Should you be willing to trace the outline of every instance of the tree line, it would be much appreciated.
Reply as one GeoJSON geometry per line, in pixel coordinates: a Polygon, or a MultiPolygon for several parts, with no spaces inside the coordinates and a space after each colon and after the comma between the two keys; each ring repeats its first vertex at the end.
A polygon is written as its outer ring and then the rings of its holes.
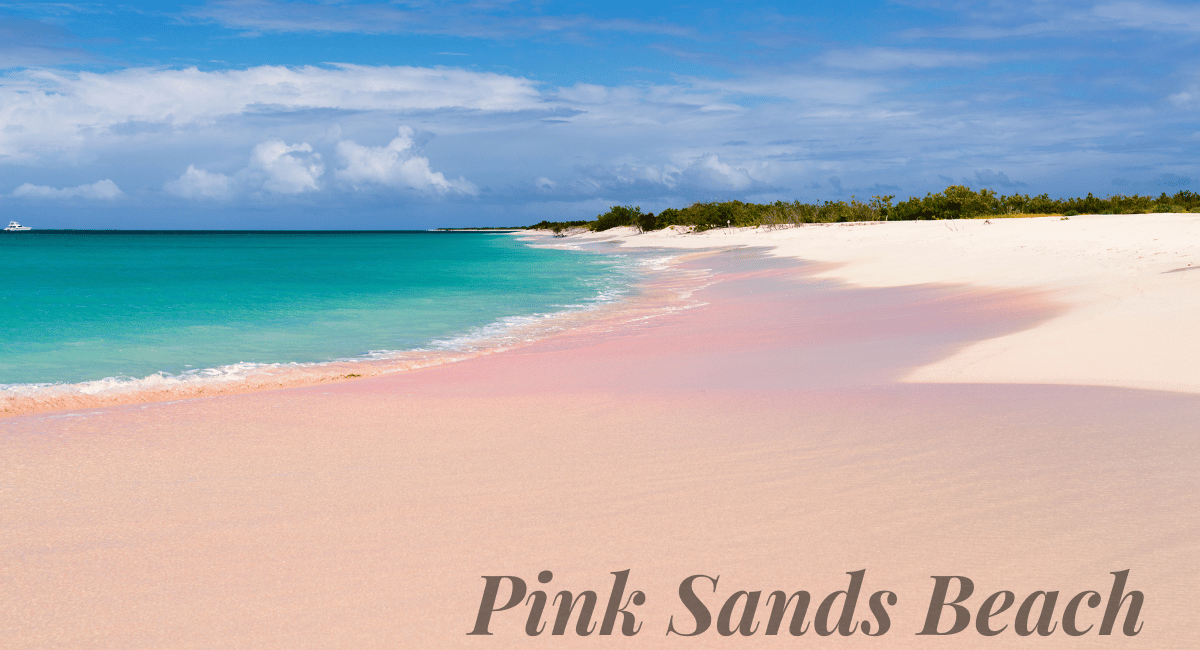
{"type": "Polygon", "coordinates": [[[894,196],[873,196],[865,203],[852,196],[849,202],[840,200],[811,203],[777,201],[770,204],[757,204],[738,201],[695,203],[682,209],[668,208],[657,214],[645,213],[637,206],[615,206],[592,221],[539,222],[530,229],[550,229],[557,233],[573,227],[584,227],[594,231],[602,231],[621,226],[631,226],[645,232],[673,226],[688,226],[698,231],[728,226],[777,228],[810,223],[829,223],[863,221],[953,219],[1034,215],[1133,214],[1184,212],[1200,212],[1200,194],[1185,190],[1169,195],[1163,192],[1160,196],[1118,195],[1099,198],[1090,193],[1082,198],[1052,199],[1046,194],[1034,196],[1019,194],[1003,196],[989,189],[973,190],[967,186],[951,185],[941,192],[914,197],[893,205],[894,196]]]}

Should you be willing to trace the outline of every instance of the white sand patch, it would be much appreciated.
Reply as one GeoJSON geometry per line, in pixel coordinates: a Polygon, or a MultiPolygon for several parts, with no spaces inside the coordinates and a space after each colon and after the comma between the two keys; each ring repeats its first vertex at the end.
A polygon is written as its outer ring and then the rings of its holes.
{"type": "Polygon", "coordinates": [[[913,370],[906,382],[1029,383],[1115,386],[1200,393],[1200,214],[1152,214],[1009,219],[815,224],[783,230],[721,229],[686,235],[677,230],[638,234],[627,228],[572,237],[591,239],[621,239],[622,246],[692,248],[732,245],[771,246],[774,254],[834,265],[818,274],[862,286],[882,287],[932,283],[963,283],[991,287],[1048,289],[1069,307],[1064,314],[1028,330],[975,343],[940,361],[913,370]]]}

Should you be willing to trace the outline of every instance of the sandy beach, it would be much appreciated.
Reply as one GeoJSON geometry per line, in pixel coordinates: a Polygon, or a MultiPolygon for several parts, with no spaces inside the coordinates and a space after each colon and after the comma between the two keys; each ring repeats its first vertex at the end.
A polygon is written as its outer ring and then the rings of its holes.
{"type": "MultiPolygon", "coordinates": [[[[769,245],[772,254],[826,264],[814,277],[837,279],[859,287],[896,287],[930,284],[961,284],[999,288],[1040,289],[1068,308],[1051,321],[1014,333],[977,342],[949,357],[914,370],[905,381],[949,383],[1027,383],[1116,386],[1200,393],[1200,376],[1195,370],[1200,354],[1200,291],[1196,291],[1200,267],[1200,218],[1190,214],[1152,214],[906,222],[900,223],[822,224],[765,232],[760,229],[722,229],[682,236],[669,229],[628,238],[628,233],[608,235],[627,238],[626,245],[691,248],[706,240],[713,245],[769,245]]],[[[605,232],[588,236],[603,239],[605,232]]]]}
{"type": "Polygon", "coordinates": [[[612,318],[599,317],[507,351],[405,372],[284,389],[19,415],[0,422],[0,647],[15,648],[506,648],[783,646],[938,648],[1192,647],[1197,619],[1191,599],[1200,569],[1200,430],[1197,328],[1200,316],[1200,215],[1127,215],[1057,218],[820,225],[780,230],[717,230],[696,234],[618,230],[559,239],[539,234],[538,243],[681,250],[672,280],[644,286],[645,303],[612,318]],[[760,604],[753,636],[721,636],[715,623],[723,602],[737,591],[809,590],[816,604],[866,570],[854,622],[871,621],[866,598],[881,589],[897,594],[887,637],[764,634],[767,611],[760,604]],[[547,601],[542,635],[526,636],[526,604],[493,614],[489,636],[472,636],[487,576],[519,576],[532,589],[597,592],[601,616],[616,572],[625,571],[646,602],[631,608],[643,626],[634,639],[608,640],[551,633],[557,608],[547,601]],[[990,593],[1012,590],[1018,603],[992,621],[1001,634],[984,638],[973,626],[951,637],[919,636],[938,574],[973,579],[972,616],[990,593]],[[1144,599],[1137,637],[1097,634],[1114,578],[1123,570],[1144,599]],[[1035,591],[1060,591],[1052,635],[1016,635],[1016,606],[1035,591]],[[696,623],[678,597],[680,581],[697,573],[721,579],[697,592],[712,613],[714,627],[695,637],[667,636],[668,624],[691,631],[696,623]],[[1089,589],[1106,603],[1079,609],[1080,637],[1067,636],[1060,623],[1066,600],[1089,589]]]}

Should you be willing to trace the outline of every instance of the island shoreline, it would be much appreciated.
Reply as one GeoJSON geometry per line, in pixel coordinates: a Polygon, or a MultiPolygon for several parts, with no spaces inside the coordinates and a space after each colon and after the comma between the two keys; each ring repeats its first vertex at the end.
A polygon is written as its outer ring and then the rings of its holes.
{"type": "MultiPolygon", "coordinates": [[[[907,375],[984,342],[1037,330],[1077,309],[1054,290],[938,283],[875,287],[829,277],[850,267],[807,262],[742,245],[730,234],[724,247],[679,261],[680,269],[706,274],[690,308],[612,324],[591,323],[507,352],[422,370],[345,382],[199,399],[17,417],[0,422],[0,457],[7,459],[0,505],[18,525],[0,529],[1,627],[12,647],[78,646],[105,647],[479,647],[471,631],[486,576],[554,574],[547,591],[595,589],[623,569],[648,600],[635,611],[647,627],[635,640],[645,647],[681,647],[664,633],[669,618],[687,615],[675,595],[681,578],[698,574],[721,576],[710,606],[747,587],[830,593],[845,588],[847,572],[866,570],[867,590],[890,589],[898,595],[888,647],[929,648],[918,632],[934,575],[969,575],[983,595],[1000,590],[1077,592],[1110,583],[1112,572],[1130,570],[1129,588],[1145,593],[1143,643],[1186,648],[1191,609],[1192,578],[1200,569],[1194,500],[1200,468],[1200,398],[1193,394],[1114,387],[1003,383],[910,383],[907,375]]],[[[498,648],[528,647],[524,607],[495,615],[488,644],[498,648]]],[[[1025,646],[1011,630],[993,640],[966,633],[951,638],[956,648],[1025,646]]],[[[549,638],[557,648],[592,647],[595,639],[568,634],[549,638]]],[[[1060,634],[1038,638],[1039,648],[1078,647],[1078,639],[1060,634]]],[[[841,648],[877,647],[878,641],[856,634],[836,639],[841,648]]],[[[727,640],[711,632],[682,644],[712,648],[727,640]]]]}

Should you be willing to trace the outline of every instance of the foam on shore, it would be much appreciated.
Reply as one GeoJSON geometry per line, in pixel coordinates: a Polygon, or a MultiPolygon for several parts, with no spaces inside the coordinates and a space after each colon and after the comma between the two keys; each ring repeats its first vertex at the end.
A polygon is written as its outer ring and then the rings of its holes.
{"type": "MultiPolygon", "coordinates": [[[[1200,396],[1106,387],[896,383],[894,378],[978,341],[1038,327],[1059,312],[1041,291],[933,284],[870,289],[812,276],[825,268],[741,247],[679,262],[704,280],[693,308],[610,326],[598,319],[503,354],[352,382],[79,412],[21,416],[0,421],[0,457],[5,459],[0,508],[12,525],[0,526],[0,629],[8,647],[169,648],[481,648],[472,630],[487,575],[515,575],[547,593],[595,591],[605,601],[616,572],[626,570],[646,602],[632,610],[644,627],[628,645],[644,648],[987,648],[1063,650],[1113,645],[1189,648],[1200,552],[1195,500],[1200,469],[1200,396]],[[1094,638],[1105,609],[1080,607],[1079,620],[1089,636],[1020,637],[1014,630],[1015,605],[992,621],[1008,631],[992,639],[969,629],[946,640],[919,636],[936,574],[973,579],[972,615],[992,592],[1059,592],[1056,624],[1069,597],[1088,589],[1107,595],[1115,572],[1124,570],[1145,599],[1138,638],[1094,638]],[[809,591],[808,624],[824,596],[847,588],[847,573],[862,570],[866,577],[854,622],[867,620],[867,594],[886,589],[898,595],[886,640],[864,636],[763,635],[766,605],[760,602],[753,636],[677,638],[664,632],[694,623],[677,595],[681,580],[695,574],[721,577],[699,594],[714,617],[736,592],[809,591]],[[546,569],[554,578],[542,588],[536,577],[546,569]]],[[[545,609],[546,633],[533,641],[525,632],[528,604],[495,614],[488,648],[597,648],[597,636],[551,635],[555,607],[545,609]]]]}
{"type": "MultiPolygon", "coordinates": [[[[688,307],[690,294],[704,283],[704,273],[674,271],[671,265],[680,253],[632,256],[622,269],[625,284],[601,287],[592,299],[582,304],[562,305],[558,311],[502,318],[458,336],[436,339],[421,348],[409,350],[372,350],[358,357],[311,363],[236,363],[213,368],[194,369],[178,374],[160,372],[144,377],[117,376],[77,383],[0,384],[0,417],[57,410],[87,408],[202,397],[320,384],[409,371],[447,364],[514,349],[570,329],[612,326],[688,307]],[[640,288],[652,281],[658,289],[647,292],[640,288]]],[[[559,247],[572,249],[595,248],[586,244],[559,247]]],[[[530,245],[545,245],[531,239],[530,245]]]]}

